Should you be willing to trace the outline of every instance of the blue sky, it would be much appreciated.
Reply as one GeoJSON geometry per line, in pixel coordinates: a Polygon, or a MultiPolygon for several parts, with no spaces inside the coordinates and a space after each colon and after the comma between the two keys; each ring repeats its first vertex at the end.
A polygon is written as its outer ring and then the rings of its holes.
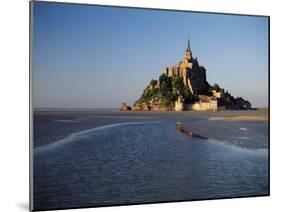
{"type": "Polygon", "coordinates": [[[152,78],[156,79],[161,75],[165,67],[178,63],[183,58],[187,43],[187,35],[190,34],[193,56],[198,57],[199,64],[204,66],[207,71],[207,79],[210,84],[217,83],[236,97],[241,96],[247,99],[256,107],[267,106],[268,94],[268,19],[263,17],[224,15],[201,13],[182,12],[151,10],[118,8],[54,3],[34,2],[33,47],[33,99],[35,107],[57,107],[118,108],[123,101],[131,104],[140,97],[144,89],[152,78]]]}

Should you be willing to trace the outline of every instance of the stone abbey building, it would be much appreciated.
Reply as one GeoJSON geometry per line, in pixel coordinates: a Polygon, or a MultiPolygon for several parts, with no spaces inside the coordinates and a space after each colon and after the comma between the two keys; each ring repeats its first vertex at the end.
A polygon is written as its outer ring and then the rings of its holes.
{"type": "Polygon", "coordinates": [[[206,91],[209,86],[206,79],[206,71],[204,67],[199,65],[197,58],[193,58],[191,49],[190,40],[188,36],[188,44],[186,49],[184,58],[178,63],[170,67],[165,68],[164,73],[169,77],[180,76],[183,80],[183,84],[188,87],[192,94],[197,94],[200,100],[193,104],[185,104],[183,99],[180,96],[175,103],[175,111],[192,110],[210,110],[214,111],[218,110],[217,98],[221,94],[216,94],[211,97],[208,97],[204,95],[198,95],[199,94],[206,91]]]}
{"type": "Polygon", "coordinates": [[[209,85],[206,78],[206,71],[204,67],[199,65],[197,58],[193,58],[191,48],[190,40],[188,37],[188,43],[184,58],[176,64],[171,66],[172,67],[166,67],[164,70],[164,74],[165,74],[170,77],[177,76],[178,76],[182,77],[184,85],[189,87],[190,90],[192,94],[198,94],[203,93],[208,89],[209,85]]]}

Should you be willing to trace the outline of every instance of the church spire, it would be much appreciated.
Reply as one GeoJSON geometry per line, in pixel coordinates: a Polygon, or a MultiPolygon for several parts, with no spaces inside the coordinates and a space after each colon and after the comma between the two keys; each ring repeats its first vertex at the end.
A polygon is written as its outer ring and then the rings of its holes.
{"type": "Polygon", "coordinates": [[[191,51],[190,42],[189,33],[188,34],[188,43],[186,51],[192,52],[191,51]]]}
{"type": "Polygon", "coordinates": [[[187,59],[187,61],[191,60],[192,59],[192,55],[190,41],[189,32],[188,34],[188,39],[187,48],[185,52],[185,59],[187,59]]]}

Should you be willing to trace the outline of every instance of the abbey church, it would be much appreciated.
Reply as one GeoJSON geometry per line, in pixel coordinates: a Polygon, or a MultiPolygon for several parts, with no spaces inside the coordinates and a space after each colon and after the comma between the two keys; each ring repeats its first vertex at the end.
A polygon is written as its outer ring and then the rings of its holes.
{"type": "Polygon", "coordinates": [[[178,63],[170,67],[165,68],[164,72],[168,77],[179,76],[183,79],[184,86],[188,86],[192,94],[197,93],[197,94],[203,92],[208,88],[209,84],[207,83],[206,76],[206,71],[204,67],[199,65],[197,58],[193,58],[192,56],[191,45],[190,40],[188,35],[188,42],[187,47],[185,51],[185,55],[183,59],[178,63]]]}

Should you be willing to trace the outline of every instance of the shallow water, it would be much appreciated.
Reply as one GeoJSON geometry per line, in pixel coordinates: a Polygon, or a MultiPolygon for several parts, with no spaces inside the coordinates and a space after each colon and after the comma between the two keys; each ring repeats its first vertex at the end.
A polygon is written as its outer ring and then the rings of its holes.
{"type": "MultiPolygon", "coordinates": [[[[212,139],[205,140],[187,137],[175,130],[175,122],[180,117],[161,117],[133,116],[127,117],[107,115],[86,117],[64,117],[48,116],[43,119],[35,119],[36,130],[34,156],[34,209],[64,208],[153,202],[233,197],[243,196],[268,195],[268,150],[259,144],[252,148],[243,148],[230,140],[224,142],[212,139]],[[40,124],[36,125],[36,121],[40,120],[40,124]],[[71,120],[61,122],[55,120],[71,120]],[[51,134],[55,131],[55,136],[51,134]]],[[[266,135],[254,130],[252,124],[243,123],[243,126],[236,122],[237,126],[230,123],[229,128],[236,128],[226,132],[229,137],[242,136],[238,133],[231,134],[237,129],[243,133],[251,131],[247,136],[251,141],[257,137],[266,139],[266,135]],[[238,128],[248,128],[242,131],[238,128]]],[[[191,122],[199,121],[201,126],[208,127],[209,120],[198,119],[191,122]]],[[[243,141],[247,139],[236,138],[243,141]]],[[[187,119],[182,119],[183,124],[187,119]]],[[[262,143],[268,141],[258,141],[262,143]]]]}

